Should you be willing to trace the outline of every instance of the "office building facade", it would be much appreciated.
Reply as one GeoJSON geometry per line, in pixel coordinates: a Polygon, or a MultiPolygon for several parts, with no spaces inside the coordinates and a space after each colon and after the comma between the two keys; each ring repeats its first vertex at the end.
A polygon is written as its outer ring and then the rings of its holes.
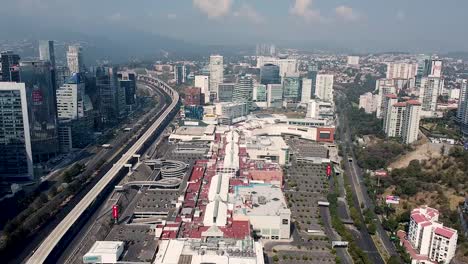
{"type": "Polygon", "coordinates": [[[184,65],[176,65],[174,68],[174,75],[175,83],[178,85],[180,85],[186,82],[186,77],[187,75],[186,70],[186,66],[184,65]]]}
{"type": "Polygon", "coordinates": [[[283,100],[287,102],[298,102],[300,101],[301,91],[301,79],[298,77],[284,77],[283,80],[283,100]]]}
{"type": "Polygon", "coordinates": [[[282,107],[283,95],[283,85],[279,84],[270,84],[268,85],[267,86],[267,107],[270,108],[280,108],[282,107]]]}
{"type": "Polygon", "coordinates": [[[308,104],[309,101],[315,96],[313,93],[313,84],[312,79],[304,78],[302,80],[301,103],[302,104],[308,104]]]}
{"type": "Polygon", "coordinates": [[[223,57],[224,56],[216,55],[215,55],[210,56],[209,70],[210,74],[209,78],[210,88],[210,92],[216,93],[216,96],[218,93],[218,85],[222,83],[223,83],[224,76],[223,57]]]}
{"type": "Polygon", "coordinates": [[[218,97],[218,101],[221,102],[232,102],[233,100],[233,95],[236,85],[235,83],[223,83],[219,85],[218,93],[219,91],[218,97]]]}
{"type": "Polygon", "coordinates": [[[27,179],[30,180],[34,178],[33,165],[32,150],[30,134],[28,105],[25,83],[0,82],[0,153],[0,179],[11,181],[27,179]]]}
{"type": "Polygon", "coordinates": [[[20,82],[20,70],[19,66],[20,62],[20,57],[16,54],[11,51],[5,51],[0,53],[1,64],[2,76],[1,80],[4,82],[20,82]]]}
{"type": "Polygon", "coordinates": [[[279,84],[281,83],[280,70],[279,66],[272,64],[265,64],[267,65],[263,65],[260,69],[260,83],[265,85],[272,84],[279,84]]]}
{"type": "Polygon", "coordinates": [[[57,99],[57,113],[59,119],[76,119],[80,118],[84,116],[84,101],[85,85],[79,73],[75,73],[67,82],[57,89],[56,93],[57,99]]]}
{"type": "Polygon", "coordinates": [[[52,67],[55,68],[56,66],[55,54],[54,47],[54,42],[50,40],[40,40],[39,43],[39,52],[40,60],[47,61],[49,61],[50,62],[52,67]]]}
{"type": "Polygon", "coordinates": [[[247,104],[248,109],[251,109],[252,105],[253,97],[253,85],[254,87],[253,79],[251,75],[243,75],[238,77],[238,79],[233,92],[233,102],[241,103],[242,102],[247,104]]]}
{"type": "Polygon", "coordinates": [[[33,160],[39,162],[46,161],[56,155],[58,151],[58,127],[56,105],[57,105],[54,73],[49,61],[26,61],[20,63],[20,67],[21,81],[25,83],[28,105],[31,141],[32,146],[33,160]]]}
{"type": "Polygon", "coordinates": [[[201,75],[196,75],[195,77],[194,86],[200,88],[201,90],[201,92],[204,96],[204,102],[206,103],[210,102],[210,95],[209,84],[210,86],[209,80],[209,76],[201,75]]]}
{"type": "Polygon", "coordinates": [[[136,73],[132,72],[119,72],[117,75],[119,83],[120,89],[124,92],[125,96],[125,102],[127,107],[130,107],[136,104],[136,92],[137,88],[136,81],[136,73]]]}
{"type": "Polygon", "coordinates": [[[84,72],[84,64],[83,60],[82,49],[80,46],[76,45],[72,45],[68,47],[67,56],[67,64],[70,72],[73,73],[79,73],[84,72]]]}

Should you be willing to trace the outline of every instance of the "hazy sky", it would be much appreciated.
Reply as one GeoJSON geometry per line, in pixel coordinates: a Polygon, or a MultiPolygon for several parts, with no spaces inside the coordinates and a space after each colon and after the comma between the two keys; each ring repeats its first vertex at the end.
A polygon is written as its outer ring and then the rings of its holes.
{"type": "MultiPolygon", "coordinates": [[[[69,29],[82,32],[103,33],[107,27],[119,27],[124,35],[126,30],[133,29],[144,31],[202,44],[251,44],[261,41],[277,43],[281,45],[290,44],[305,46],[317,44],[363,51],[367,49],[374,50],[445,51],[463,50],[468,52],[468,20],[467,16],[468,0],[14,0],[10,1],[4,0],[0,10],[0,23],[31,23],[31,28],[54,26],[61,29],[69,29]]],[[[9,32],[2,32],[2,38],[7,38],[9,32]]]]}

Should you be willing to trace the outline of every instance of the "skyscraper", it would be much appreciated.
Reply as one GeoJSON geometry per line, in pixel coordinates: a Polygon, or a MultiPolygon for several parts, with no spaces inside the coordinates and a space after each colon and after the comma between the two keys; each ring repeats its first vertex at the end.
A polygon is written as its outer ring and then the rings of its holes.
{"type": "Polygon", "coordinates": [[[82,48],[76,45],[72,45],[68,47],[67,58],[67,64],[70,72],[73,73],[79,73],[84,71],[84,67],[82,53],[82,48]]]}
{"type": "Polygon", "coordinates": [[[208,76],[200,75],[196,75],[195,78],[194,86],[200,88],[201,90],[201,92],[204,96],[204,102],[206,103],[210,102],[209,82],[209,78],[208,76]]]}
{"type": "Polygon", "coordinates": [[[318,74],[317,77],[316,83],[315,94],[316,96],[324,101],[333,102],[334,99],[333,94],[334,76],[330,74],[318,74]]]}
{"type": "Polygon", "coordinates": [[[33,158],[34,162],[40,162],[45,161],[56,155],[58,151],[58,145],[56,101],[56,96],[55,83],[53,77],[53,70],[49,61],[26,61],[20,63],[21,81],[25,83],[27,96],[32,148],[33,158]]]}
{"type": "Polygon", "coordinates": [[[33,179],[33,165],[31,143],[28,111],[26,89],[24,83],[0,82],[0,172],[0,179],[5,180],[33,179]]]}
{"type": "Polygon", "coordinates": [[[16,54],[11,51],[5,51],[0,53],[1,62],[2,76],[2,81],[5,82],[20,82],[20,78],[19,65],[20,57],[16,54]]]}
{"type": "Polygon", "coordinates": [[[419,129],[420,117],[421,107],[421,103],[415,100],[411,100],[406,102],[406,108],[403,120],[401,136],[402,140],[405,144],[410,144],[414,142],[418,139],[419,129]]]}
{"type": "Polygon", "coordinates": [[[301,82],[299,77],[284,77],[283,80],[283,99],[288,102],[296,102],[300,101],[301,91],[301,82]]]}
{"type": "Polygon", "coordinates": [[[234,83],[221,83],[223,84],[219,84],[218,89],[219,92],[218,97],[218,101],[221,102],[232,102],[233,100],[233,93],[235,89],[236,84],[234,83]]]}
{"type": "Polygon", "coordinates": [[[378,92],[377,100],[376,113],[377,118],[385,118],[384,112],[386,111],[384,103],[385,97],[388,94],[395,94],[396,92],[396,87],[395,83],[393,79],[378,79],[376,82],[376,89],[378,92]]]}
{"type": "Polygon", "coordinates": [[[133,72],[120,72],[116,75],[118,76],[119,85],[124,92],[125,94],[125,101],[127,106],[135,105],[136,101],[136,74],[133,72]]]}
{"type": "Polygon", "coordinates": [[[217,55],[211,55],[210,58],[209,68],[210,76],[209,80],[210,84],[210,92],[218,94],[218,84],[223,83],[224,75],[223,60],[223,56],[217,55]]]}
{"type": "Polygon", "coordinates": [[[422,107],[421,107],[423,111],[428,111],[435,112],[437,108],[437,100],[439,93],[443,88],[443,81],[441,78],[435,77],[424,77],[421,81],[420,96],[420,100],[422,104],[422,107]]]}
{"type": "Polygon", "coordinates": [[[466,80],[462,80],[460,90],[460,96],[458,105],[457,118],[460,122],[461,126],[461,130],[464,135],[468,135],[468,81],[465,79],[466,80]]]}
{"type": "Polygon", "coordinates": [[[260,69],[260,80],[261,84],[267,85],[270,84],[280,84],[281,82],[280,71],[280,67],[271,63],[263,65],[260,69]]]}
{"type": "Polygon", "coordinates": [[[186,82],[186,66],[184,65],[176,65],[174,68],[174,77],[176,84],[180,85],[181,84],[186,82]]]}
{"type": "Polygon", "coordinates": [[[50,40],[40,40],[39,43],[39,52],[40,60],[47,61],[49,61],[54,69],[56,66],[55,56],[54,49],[54,42],[50,40]]]}
{"type": "MultiPolygon", "coordinates": [[[[98,67],[95,72],[96,78],[96,86],[99,93],[99,101],[101,117],[103,123],[109,123],[116,122],[120,116],[120,112],[119,105],[121,105],[121,98],[122,94],[119,91],[119,87],[117,73],[117,68],[113,67],[98,67]]],[[[122,101],[125,102],[125,97],[122,101]]]]}
{"type": "Polygon", "coordinates": [[[251,75],[243,75],[238,78],[235,88],[233,92],[233,102],[242,102],[247,103],[248,110],[249,109],[251,109],[253,98],[253,80],[251,75]]]}

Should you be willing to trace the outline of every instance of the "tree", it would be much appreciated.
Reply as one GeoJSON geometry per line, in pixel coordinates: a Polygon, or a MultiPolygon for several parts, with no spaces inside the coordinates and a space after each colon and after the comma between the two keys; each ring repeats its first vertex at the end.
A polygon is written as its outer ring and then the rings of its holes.
{"type": "Polygon", "coordinates": [[[274,262],[278,262],[279,261],[279,257],[276,255],[274,255],[272,259],[273,259],[274,262]]]}
{"type": "Polygon", "coordinates": [[[397,256],[393,255],[392,256],[391,255],[387,261],[387,264],[399,264],[401,263],[397,256]]]}
{"type": "Polygon", "coordinates": [[[374,222],[371,222],[368,226],[368,230],[369,234],[374,235],[376,234],[376,226],[374,222]]]}

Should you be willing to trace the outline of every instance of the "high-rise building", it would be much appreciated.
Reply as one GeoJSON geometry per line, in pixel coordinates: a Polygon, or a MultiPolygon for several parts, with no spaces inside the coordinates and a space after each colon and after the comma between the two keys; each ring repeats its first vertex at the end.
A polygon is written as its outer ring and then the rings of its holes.
{"type": "Polygon", "coordinates": [[[422,110],[424,111],[428,111],[435,112],[437,109],[437,101],[439,94],[439,90],[440,92],[443,88],[444,83],[442,79],[437,77],[424,77],[421,81],[420,95],[422,106],[422,110]]]}
{"type": "Polygon", "coordinates": [[[209,78],[208,76],[200,75],[196,75],[195,77],[194,86],[200,88],[201,90],[201,92],[204,96],[204,102],[206,103],[210,102],[210,99],[209,78]]]}
{"type": "Polygon", "coordinates": [[[270,64],[276,65],[279,66],[280,71],[279,72],[280,77],[282,78],[286,76],[294,76],[298,75],[297,68],[297,60],[295,59],[281,58],[270,57],[258,56],[257,59],[257,68],[260,68],[265,65],[270,64]]]}
{"type": "Polygon", "coordinates": [[[301,79],[298,77],[284,77],[283,80],[283,100],[289,102],[298,102],[300,101],[301,91],[301,79]]]}
{"type": "Polygon", "coordinates": [[[2,76],[1,80],[4,82],[20,82],[20,68],[19,70],[20,59],[19,55],[16,54],[11,51],[5,51],[0,53],[1,65],[1,70],[2,76]]]}
{"type": "Polygon", "coordinates": [[[56,66],[55,56],[54,47],[54,41],[48,40],[40,40],[39,43],[39,52],[40,60],[47,61],[49,61],[54,69],[56,66]]]}
{"type": "Polygon", "coordinates": [[[218,101],[221,102],[232,102],[233,100],[233,93],[235,89],[236,84],[234,83],[222,83],[217,87],[219,87],[218,92],[219,92],[218,97],[218,101]]]}
{"type": "Polygon", "coordinates": [[[76,45],[72,45],[68,47],[67,58],[67,64],[70,72],[73,73],[79,73],[84,72],[84,64],[83,60],[82,49],[80,46],[76,45]]]}
{"type": "Polygon", "coordinates": [[[175,83],[179,85],[185,83],[186,81],[186,77],[187,75],[186,70],[186,66],[184,65],[176,65],[174,68],[174,75],[175,83]]]}
{"type": "Polygon", "coordinates": [[[34,175],[33,170],[33,164],[31,143],[29,121],[28,105],[25,83],[0,82],[0,154],[0,180],[7,180],[33,179],[34,175]]]}
{"type": "Polygon", "coordinates": [[[401,137],[402,142],[406,144],[410,144],[414,142],[418,139],[419,128],[421,107],[421,103],[416,100],[411,100],[403,102],[398,102],[397,96],[393,94],[386,94],[384,102],[385,110],[383,114],[383,129],[387,136],[388,137],[401,137]]]}
{"type": "Polygon", "coordinates": [[[302,104],[308,104],[311,99],[312,99],[313,93],[312,88],[313,90],[313,84],[312,79],[303,78],[302,81],[301,101],[302,104]]]}
{"type": "Polygon", "coordinates": [[[211,55],[210,58],[209,69],[210,75],[209,79],[210,85],[210,92],[216,93],[216,96],[218,93],[218,85],[222,83],[223,83],[224,76],[223,57],[224,56],[216,55],[211,55]]]}
{"type": "Polygon", "coordinates": [[[279,108],[282,106],[283,96],[283,85],[279,84],[268,84],[267,87],[267,107],[270,108],[279,108]]]}
{"type": "Polygon", "coordinates": [[[279,66],[272,64],[264,64],[260,69],[260,80],[261,84],[267,85],[270,84],[279,84],[281,83],[280,70],[279,66]]]}
{"type": "Polygon", "coordinates": [[[75,73],[67,82],[57,89],[56,93],[57,99],[57,111],[59,119],[70,119],[72,120],[80,118],[84,116],[84,101],[85,85],[79,73],[75,73]]]}
{"type": "Polygon", "coordinates": [[[334,99],[333,94],[334,76],[330,74],[318,74],[316,84],[315,95],[319,98],[325,101],[333,102],[334,99]]]}
{"type": "Polygon", "coordinates": [[[127,106],[129,107],[135,104],[136,104],[136,74],[137,73],[125,71],[127,72],[119,72],[117,75],[119,83],[119,85],[124,92],[125,94],[125,101],[127,106]]]}
{"type": "Polygon", "coordinates": [[[247,104],[248,109],[251,109],[252,105],[253,97],[253,79],[251,75],[240,75],[238,79],[235,88],[233,92],[233,102],[243,102],[247,104]]]}
{"type": "Polygon", "coordinates": [[[31,141],[32,146],[33,160],[36,162],[46,161],[57,154],[58,150],[58,131],[56,95],[54,72],[49,61],[26,61],[20,63],[20,69],[21,81],[25,83],[28,105],[31,141]]]}
{"type": "Polygon", "coordinates": [[[418,64],[414,63],[407,63],[401,62],[403,63],[388,63],[387,65],[387,69],[386,78],[389,79],[411,79],[415,77],[417,72],[418,66],[418,64]]]}
{"type": "Polygon", "coordinates": [[[406,102],[406,108],[403,120],[402,130],[401,134],[402,140],[405,144],[410,144],[414,142],[418,139],[419,129],[420,117],[421,107],[421,103],[415,100],[411,100],[406,102]]]}
{"type": "Polygon", "coordinates": [[[258,84],[256,85],[255,86],[254,101],[261,102],[266,102],[267,96],[266,96],[267,94],[266,89],[266,85],[260,84],[258,84]]]}
{"type": "Polygon", "coordinates": [[[398,102],[397,96],[393,94],[387,94],[384,103],[386,109],[384,114],[383,123],[383,129],[387,137],[397,137],[401,136],[402,125],[403,123],[404,112],[406,109],[406,103],[402,102],[398,102]]]}
{"type": "Polygon", "coordinates": [[[397,235],[400,239],[400,245],[405,247],[411,258],[413,263],[438,263],[449,264],[455,255],[456,247],[457,249],[458,232],[457,230],[444,226],[439,220],[440,214],[438,210],[425,206],[424,206],[411,210],[408,233],[401,230],[397,231],[397,235]]]}
{"type": "Polygon", "coordinates": [[[428,74],[428,77],[432,77],[441,78],[442,76],[442,60],[436,59],[432,60],[431,59],[429,72],[428,74]]]}
{"type": "Polygon", "coordinates": [[[362,108],[368,114],[376,112],[377,108],[378,95],[375,95],[370,92],[368,92],[360,96],[359,101],[359,106],[360,110],[362,108]]]}
{"type": "Polygon", "coordinates": [[[117,68],[113,67],[98,67],[95,72],[96,80],[96,86],[99,93],[99,102],[101,118],[103,123],[109,123],[116,122],[121,116],[121,111],[120,107],[125,104],[125,94],[119,87],[117,72],[117,68]]]}
{"type": "Polygon", "coordinates": [[[457,118],[460,122],[461,128],[462,133],[466,136],[468,136],[468,81],[465,79],[461,81],[460,85],[460,94],[459,98],[457,114],[457,118]]]}
{"type": "Polygon", "coordinates": [[[377,100],[376,113],[377,118],[383,118],[386,116],[382,113],[384,113],[385,109],[384,101],[387,94],[396,94],[397,92],[395,83],[393,79],[378,79],[376,82],[376,89],[378,92],[377,100]]]}

